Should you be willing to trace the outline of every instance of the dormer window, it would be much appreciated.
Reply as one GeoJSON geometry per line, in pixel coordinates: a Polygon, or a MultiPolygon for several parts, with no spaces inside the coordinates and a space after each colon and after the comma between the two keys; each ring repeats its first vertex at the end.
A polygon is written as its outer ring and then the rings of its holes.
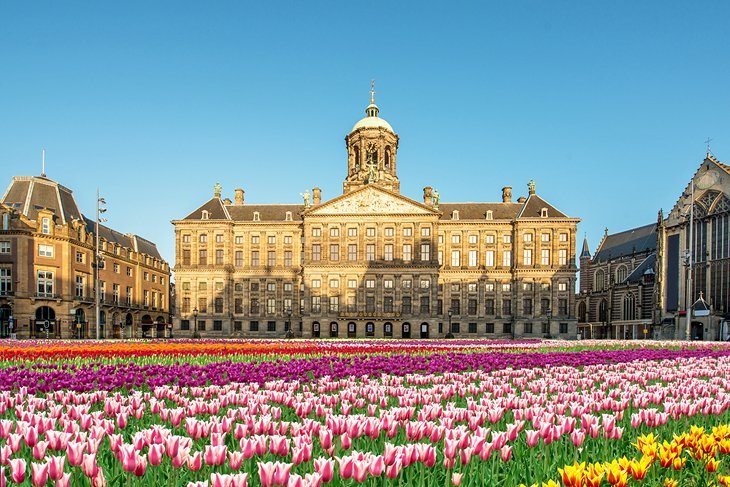
{"type": "Polygon", "coordinates": [[[257,211],[256,210],[253,214],[253,221],[260,221],[260,213],[257,211]]]}
{"type": "Polygon", "coordinates": [[[41,233],[46,234],[50,234],[50,218],[46,217],[43,217],[41,221],[41,233]]]}
{"type": "Polygon", "coordinates": [[[548,209],[546,208],[542,208],[541,211],[541,217],[543,218],[547,218],[548,216],[548,209]]]}
{"type": "Polygon", "coordinates": [[[453,210],[452,215],[452,220],[459,220],[459,211],[457,210],[453,210]]]}
{"type": "Polygon", "coordinates": [[[209,212],[207,210],[203,210],[201,215],[201,219],[204,220],[208,220],[209,218],[209,212]]]}
{"type": "Polygon", "coordinates": [[[287,211],[285,215],[285,221],[292,221],[292,213],[291,211],[287,211]]]}
{"type": "Polygon", "coordinates": [[[491,210],[487,210],[486,213],[486,220],[493,220],[493,211],[491,210]]]}
{"type": "Polygon", "coordinates": [[[10,224],[10,217],[8,213],[3,213],[2,218],[2,229],[5,230],[9,230],[10,224]]]}

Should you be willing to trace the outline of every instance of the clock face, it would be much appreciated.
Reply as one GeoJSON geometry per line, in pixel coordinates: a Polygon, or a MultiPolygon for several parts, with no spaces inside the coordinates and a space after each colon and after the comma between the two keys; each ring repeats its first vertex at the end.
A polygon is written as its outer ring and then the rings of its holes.
{"type": "Polygon", "coordinates": [[[697,179],[695,184],[698,189],[707,189],[711,187],[717,183],[719,179],[719,174],[715,171],[708,171],[697,179]]]}

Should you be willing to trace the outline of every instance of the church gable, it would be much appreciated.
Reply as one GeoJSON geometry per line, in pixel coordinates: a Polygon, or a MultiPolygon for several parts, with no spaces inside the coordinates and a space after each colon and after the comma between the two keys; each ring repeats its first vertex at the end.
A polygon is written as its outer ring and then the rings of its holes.
{"type": "Polygon", "coordinates": [[[358,214],[406,214],[437,215],[436,211],[408,198],[392,193],[372,185],[369,185],[363,188],[334,199],[320,206],[311,208],[306,212],[306,216],[358,214]]]}

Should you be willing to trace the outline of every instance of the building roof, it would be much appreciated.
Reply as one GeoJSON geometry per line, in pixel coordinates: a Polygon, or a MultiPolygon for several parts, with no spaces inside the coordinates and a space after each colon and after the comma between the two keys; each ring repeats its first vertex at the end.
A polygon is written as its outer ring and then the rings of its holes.
{"type": "Polygon", "coordinates": [[[649,274],[655,274],[656,272],[655,263],[656,265],[656,252],[653,252],[642,261],[631,273],[627,278],[625,282],[631,283],[635,283],[640,282],[643,276],[649,274]]]}
{"type": "Polygon", "coordinates": [[[38,211],[45,209],[54,214],[58,220],[56,224],[64,224],[73,220],[81,218],[81,213],[73,197],[72,191],[56,182],[45,177],[14,176],[3,198],[2,203],[16,210],[31,220],[37,220],[38,211]]]}
{"type": "Polygon", "coordinates": [[[656,251],[656,223],[643,226],[631,229],[621,232],[607,235],[602,242],[594,257],[593,261],[604,261],[631,255],[638,252],[656,251]]]}
{"type": "MultiPolygon", "coordinates": [[[[71,190],[46,177],[22,176],[14,176],[3,198],[2,203],[21,213],[30,220],[37,220],[38,211],[46,209],[56,216],[56,224],[66,224],[76,220],[83,221],[87,232],[95,233],[95,220],[87,217],[80,212],[71,190]]],[[[107,241],[126,247],[158,259],[163,260],[155,244],[138,236],[131,234],[124,234],[103,225],[99,225],[99,236],[107,241]]]]}
{"type": "Polygon", "coordinates": [[[530,194],[521,211],[517,216],[519,218],[540,218],[542,215],[542,210],[547,208],[547,218],[569,218],[552,205],[536,194],[530,194]]]}
{"type": "Polygon", "coordinates": [[[590,259],[590,253],[587,237],[584,237],[584,239],[582,249],[580,256],[582,258],[586,257],[590,259]]]}
{"type": "Polygon", "coordinates": [[[445,203],[439,204],[439,209],[443,214],[440,219],[443,220],[453,220],[453,211],[458,210],[459,214],[459,220],[485,220],[487,211],[492,211],[492,219],[499,220],[507,219],[512,220],[516,217],[523,205],[520,203],[487,203],[465,202],[463,203],[445,203]]]}
{"type": "Polygon", "coordinates": [[[254,212],[258,212],[260,221],[286,221],[286,212],[291,212],[292,221],[302,221],[301,214],[305,208],[303,204],[258,204],[252,205],[246,204],[244,205],[234,205],[226,206],[231,218],[235,221],[253,221],[254,212]]]}

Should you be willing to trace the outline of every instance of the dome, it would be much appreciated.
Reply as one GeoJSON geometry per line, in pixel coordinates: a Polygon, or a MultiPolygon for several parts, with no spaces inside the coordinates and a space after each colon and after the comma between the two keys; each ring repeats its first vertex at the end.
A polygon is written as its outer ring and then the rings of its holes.
{"type": "Polygon", "coordinates": [[[354,126],[352,130],[353,131],[363,128],[384,128],[394,133],[394,130],[388,122],[378,116],[379,108],[372,102],[365,110],[367,116],[358,121],[354,126]]]}

